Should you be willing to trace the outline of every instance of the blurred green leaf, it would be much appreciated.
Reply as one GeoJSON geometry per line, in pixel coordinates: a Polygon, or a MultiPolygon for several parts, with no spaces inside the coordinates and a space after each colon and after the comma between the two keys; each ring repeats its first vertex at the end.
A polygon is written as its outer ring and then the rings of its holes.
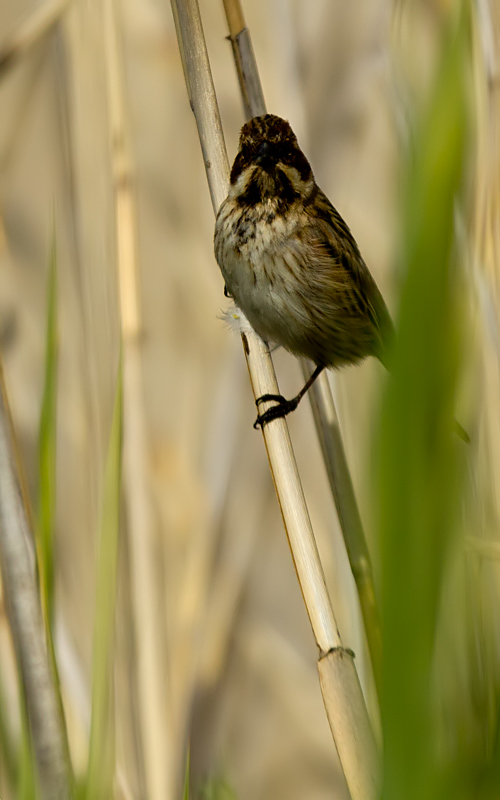
{"type": "Polygon", "coordinates": [[[120,360],[110,438],[104,482],[99,543],[97,585],[94,630],[92,697],[92,714],[86,796],[88,800],[109,800],[112,796],[115,758],[114,703],[114,684],[113,675],[117,568],[120,513],[122,443],[123,390],[123,374],[120,360]]]}
{"type": "Polygon", "coordinates": [[[21,737],[18,761],[18,775],[17,796],[18,800],[35,800],[38,796],[36,785],[36,771],[31,741],[27,713],[24,700],[21,700],[21,737]]]}
{"type": "MultiPolygon", "coordinates": [[[[47,637],[47,643],[57,690],[62,719],[65,719],[60,689],[60,682],[53,641],[54,603],[54,540],[56,505],[56,464],[57,418],[58,364],[58,321],[57,270],[57,243],[55,225],[53,223],[49,260],[45,354],[45,378],[39,429],[38,446],[39,469],[38,506],[38,517],[36,529],[37,563],[40,578],[41,598],[47,637]]],[[[26,752],[22,761],[27,764],[28,750],[23,746],[26,752]]],[[[69,748],[66,756],[70,764],[69,748]]]]}
{"type": "Polygon", "coordinates": [[[397,341],[393,355],[393,369],[384,398],[380,428],[378,500],[382,574],[382,602],[384,645],[382,716],[384,739],[384,800],[427,800],[442,795],[443,789],[436,763],[436,742],[432,700],[433,652],[437,612],[446,550],[455,524],[459,504],[457,442],[454,432],[454,407],[460,364],[460,339],[458,327],[457,254],[454,245],[454,213],[463,173],[467,118],[464,66],[468,58],[468,28],[464,17],[446,39],[429,106],[415,135],[412,162],[408,170],[402,260],[403,272],[397,341]]]}
{"type": "Polygon", "coordinates": [[[13,737],[13,732],[9,720],[9,712],[3,675],[0,671],[0,773],[5,777],[9,787],[17,786],[19,766],[17,763],[18,755],[13,737]]]}
{"type": "Polygon", "coordinates": [[[210,779],[201,787],[199,795],[200,800],[237,800],[236,794],[226,781],[220,777],[215,777],[210,779]]]}
{"type": "Polygon", "coordinates": [[[56,489],[56,440],[58,349],[57,302],[57,259],[55,230],[53,229],[50,254],[46,332],[45,377],[39,432],[39,446],[38,555],[42,597],[49,626],[52,624],[54,596],[54,540],[56,489]]]}
{"type": "Polygon", "coordinates": [[[188,749],[186,760],[184,780],[183,795],[183,800],[189,800],[189,788],[190,766],[190,750],[188,749]]]}

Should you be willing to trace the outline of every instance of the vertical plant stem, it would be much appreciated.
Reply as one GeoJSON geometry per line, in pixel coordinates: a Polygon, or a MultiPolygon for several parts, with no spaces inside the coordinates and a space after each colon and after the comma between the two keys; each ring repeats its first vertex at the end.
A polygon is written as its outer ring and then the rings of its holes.
{"type": "Polygon", "coordinates": [[[92,690],[92,714],[86,794],[87,800],[107,800],[112,797],[115,768],[114,676],[114,653],[116,598],[116,583],[120,519],[123,393],[122,367],[120,362],[117,380],[115,400],[103,489],[100,532],[98,550],[98,566],[94,634],[92,690]]]}
{"type": "Polygon", "coordinates": [[[159,605],[154,527],[148,481],[148,447],[146,417],[144,402],[141,336],[142,326],[140,306],[136,202],[134,188],[133,162],[126,111],[121,48],[115,0],[105,0],[106,61],[114,194],[117,255],[117,276],[119,289],[124,368],[124,471],[125,495],[137,658],[138,689],[142,750],[147,785],[151,800],[168,800],[174,793],[173,747],[167,723],[166,668],[161,617],[157,612],[159,605]]]}
{"type": "Polygon", "coordinates": [[[250,32],[246,25],[242,7],[239,0],[223,0],[224,7],[229,29],[229,37],[231,42],[243,103],[245,116],[247,120],[266,113],[266,106],[251,39],[250,32]]]}
{"type": "Polygon", "coordinates": [[[36,795],[37,788],[35,766],[27,712],[24,697],[22,697],[20,704],[20,715],[21,719],[20,742],[17,757],[17,783],[16,787],[18,800],[32,800],[36,795]]]}
{"type": "MultiPolygon", "coordinates": [[[[2,784],[4,786],[6,782],[9,787],[14,787],[19,780],[19,748],[12,729],[7,699],[6,688],[4,684],[4,676],[0,674],[0,764],[2,784]]],[[[27,737],[29,737],[29,730],[26,724],[26,729],[27,737]]],[[[34,771],[34,766],[32,761],[31,766],[32,773],[34,771]]]]}
{"type": "MultiPolygon", "coordinates": [[[[376,687],[380,694],[380,686],[382,659],[382,639],[379,613],[376,601],[372,566],[369,552],[342,439],[338,417],[330,385],[326,375],[321,375],[308,392],[320,445],[332,493],[334,498],[352,573],[356,584],[376,687]]],[[[308,378],[312,371],[309,364],[305,359],[301,359],[304,378],[308,378]]]]}
{"type": "MultiPolygon", "coordinates": [[[[348,681],[338,678],[341,693],[348,687],[349,695],[344,695],[343,714],[339,714],[341,706],[335,702],[335,693],[330,691],[333,681],[322,680],[323,695],[335,741],[353,798],[366,800],[375,796],[377,781],[377,766],[376,749],[358,678],[351,653],[343,648],[326,588],[323,573],[285,420],[277,419],[264,428],[263,434],[277,494],[297,574],[314,635],[320,651],[320,674],[324,671],[339,676],[340,661],[350,677],[348,681]]],[[[213,206],[215,213],[226,196],[229,169],[219,114],[197,0],[171,0],[189,96],[197,124],[213,206]]],[[[255,398],[267,393],[277,394],[278,388],[269,349],[247,324],[242,335],[243,345],[255,398]]]]}
{"type": "MultiPolygon", "coordinates": [[[[37,551],[41,598],[49,656],[56,686],[58,699],[61,703],[58,667],[54,648],[55,602],[55,551],[54,544],[56,517],[56,489],[57,477],[56,460],[57,426],[58,364],[58,303],[57,280],[57,248],[55,222],[53,222],[50,248],[48,286],[44,386],[39,429],[38,452],[39,474],[38,499],[38,513],[36,529],[37,551]]],[[[32,752],[26,751],[25,764],[27,764],[32,752]]],[[[26,790],[26,798],[30,797],[30,786],[26,790]]]]}
{"type": "Polygon", "coordinates": [[[55,679],[47,647],[36,574],[30,543],[32,535],[20,482],[13,429],[8,407],[3,374],[0,366],[0,559],[3,587],[17,660],[21,674],[42,800],[62,800],[72,797],[71,773],[65,727],[55,679]]]}
{"type": "MultiPolygon", "coordinates": [[[[379,615],[376,603],[372,568],[370,556],[356,499],[342,440],[334,401],[327,375],[323,373],[308,392],[312,407],[315,424],[353,575],[356,583],[376,685],[379,690],[382,652],[382,644],[379,615]]],[[[246,119],[267,113],[264,97],[249,31],[246,25],[240,0],[223,0],[245,112],[246,119]]],[[[310,363],[305,359],[301,359],[302,368],[306,381],[312,373],[310,363]]]]}
{"type": "Polygon", "coordinates": [[[39,433],[39,502],[38,525],[39,564],[42,599],[45,611],[47,624],[51,630],[53,623],[54,597],[54,534],[56,491],[56,424],[57,402],[57,364],[58,352],[56,246],[55,229],[52,234],[49,270],[45,366],[45,377],[39,433]]]}
{"type": "Polygon", "coordinates": [[[436,683],[435,655],[438,611],[442,596],[446,559],[462,501],[461,466],[453,437],[453,422],[461,355],[461,340],[466,324],[459,299],[459,262],[463,249],[454,241],[458,202],[464,171],[467,136],[467,78],[469,29],[465,2],[458,16],[452,10],[442,39],[441,54],[425,112],[415,128],[406,182],[402,246],[403,275],[399,317],[399,332],[381,413],[377,495],[382,569],[382,603],[384,640],[382,724],[384,737],[384,799],[389,800],[440,800],[452,796],[444,788],[438,754],[442,746],[437,734],[434,688],[436,683]]]}

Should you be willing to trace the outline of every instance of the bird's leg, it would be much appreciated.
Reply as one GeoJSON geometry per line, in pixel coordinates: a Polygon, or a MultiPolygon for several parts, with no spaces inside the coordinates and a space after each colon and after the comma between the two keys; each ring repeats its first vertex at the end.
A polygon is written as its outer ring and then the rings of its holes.
{"type": "Polygon", "coordinates": [[[254,428],[262,427],[262,429],[271,421],[285,416],[296,409],[300,401],[323,370],[324,366],[317,366],[299,393],[293,398],[288,400],[281,395],[271,394],[265,394],[256,399],[257,408],[262,403],[276,400],[277,404],[258,416],[254,424],[254,428]]]}

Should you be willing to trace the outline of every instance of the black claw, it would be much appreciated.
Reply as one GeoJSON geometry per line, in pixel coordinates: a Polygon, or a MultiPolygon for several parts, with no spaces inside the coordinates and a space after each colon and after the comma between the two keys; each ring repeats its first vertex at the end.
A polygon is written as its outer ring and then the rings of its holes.
{"type": "Polygon", "coordinates": [[[266,394],[256,399],[257,409],[262,402],[275,401],[277,404],[258,416],[254,424],[254,429],[260,426],[262,430],[269,422],[275,419],[284,417],[288,414],[296,409],[301,399],[324,369],[324,365],[317,365],[315,369],[300,392],[292,399],[288,400],[281,395],[266,394]]]}
{"type": "Polygon", "coordinates": [[[265,394],[256,399],[256,403],[257,407],[264,402],[274,401],[281,404],[289,402],[282,395],[272,394],[265,394]]]}
{"type": "Polygon", "coordinates": [[[232,299],[232,295],[229,292],[226,285],[224,287],[224,295],[227,299],[228,298],[232,299]]]}
{"type": "MultiPolygon", "coordinates": [[[[276,419],[284,417],[293,411],[297,408],[298,402],[295,398],[291,400],[287,400],[281,396],[277,397],[281,398],[278,405],[272,407],[266,411],[261,415],[259,414],[253,426],[256,430],[260,426],[262,429],[270,422],[276,419]]],[[[269,395],[268,398],[270,399],[277,396],[269,395]]],[[[259,398],[259,400],[263,400],[263,398],[259,398]]]]}

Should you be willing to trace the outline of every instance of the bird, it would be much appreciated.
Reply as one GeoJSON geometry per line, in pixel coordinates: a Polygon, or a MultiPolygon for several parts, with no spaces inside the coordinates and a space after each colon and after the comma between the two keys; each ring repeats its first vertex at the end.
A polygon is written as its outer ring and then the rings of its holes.
{"type": "Polygon", "coordinates": [[[288,400],[281,395],[266,394],[256,399],[257,410],[263,402],[276,401],[274,405],[258,416],[254,426],[263,428],[270,422],[293,411],[323,369],[358,364],[373,355],[388,367],[394,334],[394,328],[387,306],[347,224],[316,182],[309,162],[300,147],[289,123],[276,115],[266,114],[250,119],[241,129],[238,151],[231,169],[228,195],[217,212],[214,239],[214,252],[225,282],[225,294],[231,297],[263,340],[270,344],[281,346],[296,356],[309,358],[316,367],[299,394],[288,400]]]}

